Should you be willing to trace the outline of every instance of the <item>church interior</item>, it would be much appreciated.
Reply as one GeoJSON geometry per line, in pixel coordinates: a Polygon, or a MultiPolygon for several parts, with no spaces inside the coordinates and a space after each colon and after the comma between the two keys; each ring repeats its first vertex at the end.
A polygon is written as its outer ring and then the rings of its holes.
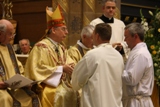
{"type": "MultiPolygon", "coordinates": [[[[88,24],[91,23],[89,22],[102,14],[102,0],[0,0],[0,15],[1,19],[6,19],[10,20],[13,24],[15,28],[15,31],[16,35],[13,41],[12,40],[13,44],[18,44],[18,41],[24,38],[29,39],[32,46],[41,39],[44,35],[47,28],[46,15],[46,11],[45,11],[47,6],[54,8],[59,3],[62,8],[63,14],[65,18],[65,22],[66,21],[69,34],[64,42],[65,46],[68,47],[74,45],[76,42],[80,37],[80,33],[82,28],[88,24]]],[[[140,8],[142,10],[143,14],[147,20],[148,23],[152,22],[151,21],[151,17],[148,11],[153,11],[157,8],[156,7],[160,8],[160,0],[117,0],[117,11],[115,17],[119,18],[121,20],[126,24],[133,22],[141,22],[140,8]]],[[[160,88],[158,90],[158,86],[155,85],[154,90],[152,97],[152,101],[153,101],[155,107],[160,107],[160,98],[159,94],[160,88]]]]}

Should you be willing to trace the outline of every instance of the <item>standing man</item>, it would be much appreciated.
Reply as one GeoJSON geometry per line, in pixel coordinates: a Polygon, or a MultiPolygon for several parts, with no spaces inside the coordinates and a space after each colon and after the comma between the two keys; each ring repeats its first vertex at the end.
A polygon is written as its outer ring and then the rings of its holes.
{"type": "Polygon", "coordinates": [[[7,21],[9,20],[2,19],[1,21],[0,19],[0,97],[0,106],[3,107],[41,107],[41,106],[38,99],[37,95],[32,92],[28,87],[24,87],[19,89],[13,89],[9,88],[5,81],[9,79],[13,76],[17,74],[18,74],[22,75],[24,72],[23,66],[22,65],[17,59],[10,43],[10,42],[14,37],[14,28],[11,22],[7,21]]]}
{"type": "Polygon", "coordinates": [[[39,97],[43,107],[77,107],[77,92],[72,89],[70,84],[70,80],[73,69],[74,63],[73,65],[73,60],[68,56],[67,51],[60,43],[64,40],[68,32],[66,25],[60,11],[60,6],[58,5],[54,12],[53,12],[47,8],[46,7],[48,29],[46,35],[46,37],[40,41],[35,45],[30,53],[25,66],[25,70],[29,72],[25,72],[27,76],[28,77],[33,80],[40,81],[35,89],[37,89],[39,97]]]}
{"type": "Polygon", "coordinates": [[[126,94],[123,99],[123,107],[153,107],[153,105],[150,96],[151,96],[154,84],[154,74],[153,63],[152,58],[149,52],[145,43],[143,42],[144,38],[144,30],[141,24],[139,23],[131,23],[125,27],[125,40],[131,50],[130,54],[127,61],[125,69],[123,73],[122,78],[124,83],[126,94]]]}
{"type": "Polygon", "coordinates": [[[109,43],[109,41],[111,37],[111,29],[110,25],[103,23],[99,24],[97,24],[93,33],[93,42],[97,47],[87,52],[84,56],[78,63],[75,67],[75,68],[72,75],[72,85],[73,89],[78,90],[82,87],[81,107],[122,107],[122,101],[121,103],[122,93],[122,81],[121,76],[124,68],[123,59],[119,52],[114,49],[109,43]]]}
{"type": "Polygon", "coordinates": [[[90,25],[85,26],[82,30],[81,35],[81,39],[76,42],[78,43],[74,46],[69,48],[68,52],[70,56],[75,62],[75,63],[79,63],[78,62],[87,52],[88,51],[93,48],[93,39],[92,35],[94,28],[94,26],[90,25]]]}
{"type": "Polygon", "coordinates": [[[29,39],[23,39],[19,41],[20,50],[19,51],[17,54],[29,54],[31,49],[30,43],[29,39]]]}
{"type": "Polygon", "coordinates": [[[103,4],[103,15],[101,17],[97,18],[92,21],[91,22],[90,24],[94,26],[100,23],[108,23],[112,28],[112,35],[110,41],[110,42],[114,48],[115,48],[123,55],[124,61],[128,58],[128,54],[129,50],[127,45],[124,41],[124,29],[125,25],[121,20],[114,18],[114,17],[116,10],[116,1],[114,0],[105,0],[103,4]]]}

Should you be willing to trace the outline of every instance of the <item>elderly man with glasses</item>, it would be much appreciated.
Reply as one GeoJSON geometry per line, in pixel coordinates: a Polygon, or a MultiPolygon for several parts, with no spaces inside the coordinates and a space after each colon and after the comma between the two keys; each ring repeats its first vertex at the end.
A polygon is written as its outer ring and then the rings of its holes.
{"type": "Polygon", "coordinates": [[[1,95],[0,99],[1,107],[41,107],[37,95],[33,92],[27,87],[20,88],[18,89],[14,89],[10,88],[8,84],[4,82],[6,81],[12,77],[17,74],[23,75],[24,71],[22,64],[18,61],[16,57],[13,49],[10,43],[10,42],[14,37],[14,28],[11,22],[7,21],[9,20],[2,19],[1,21],[0,19],[0,97],[1,95]]]}
{"type": "Polygon", "coordinates": [[[46,7],[47,16],[47,20],[48,28],[46,32],[45,38],[42,39],[42,40],[35,44],[35,45],[30,53],[25,66],[25,70],[29,72],[25,72],[28,77],[33,80],[40,81],[34,89],[35,89],[39,96],[43,107],[77,107],[77,102],[78,98],[77,96],[77,92],[72,89],[70,85],[70,80],[73,69],[74,63],[73,65],[73,60],[68,56],[67,51],[64,47],[64,46],[60,44],[66,37],[68,33],[67,27],[62,16],[61,17],[59,6],[58,6],[54,12],[50,11],[47,6],[47,9],[46,7]]]}

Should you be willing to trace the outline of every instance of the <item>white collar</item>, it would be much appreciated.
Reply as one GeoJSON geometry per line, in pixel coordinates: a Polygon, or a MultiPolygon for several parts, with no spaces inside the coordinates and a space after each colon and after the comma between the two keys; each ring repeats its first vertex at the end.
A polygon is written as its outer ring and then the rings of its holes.
{"type": "Polygon", "coordinates": [[[57,46],[58,44],[59,43],[55,41],[48,37],[46,37],[50,42],[57,46]]]}
{"type": "Polygon", "coordinates": [[[81,40],[78,40],[77,43],[78,45],[85,49],[91,49],[89,48],[88,48],[79,41],[81,40]]]}
{"type": "Polygon", "coordinates": [[[102,43],[97,46],[98,47],[104,47],[109,46],[107,47],[111,47],[113,46],[109,43],[102,43]]]}

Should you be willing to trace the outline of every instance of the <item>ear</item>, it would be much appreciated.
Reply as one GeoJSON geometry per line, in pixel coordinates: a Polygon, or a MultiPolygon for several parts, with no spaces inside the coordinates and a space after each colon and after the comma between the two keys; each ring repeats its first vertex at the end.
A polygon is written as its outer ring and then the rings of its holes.
{"type": "Polygon", "coordinates": [[[83,35],[83,38],[86,38],[86,35],[83,35]]]}
{"type": "Polygon", "coordinates": [[[55,33],[55,28],[53,26],[51,29],[52,33],[55,33]]]}
{"type": "Polygon", "coordinates": [[[139,38],[138,34],[134,34],[134,38],[139,38]]]}
{"type": "Polygon", "coordinates": [[[96,40],[99,40],[100,38],[99,34],[97,32],[95,36],[96,40]]]}

